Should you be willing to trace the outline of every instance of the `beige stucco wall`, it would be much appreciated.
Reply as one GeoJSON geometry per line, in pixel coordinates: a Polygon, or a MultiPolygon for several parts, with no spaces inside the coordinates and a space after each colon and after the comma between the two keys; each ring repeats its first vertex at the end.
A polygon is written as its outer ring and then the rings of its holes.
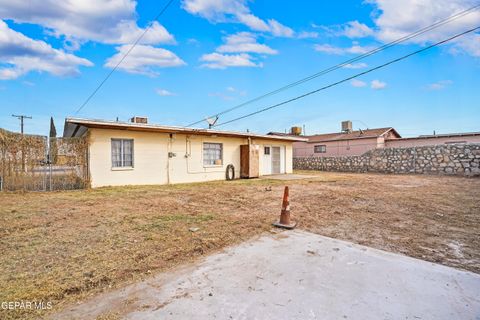
{"type": "MultiPolygon", "coordinates": [[[[194,135],[173,134],[171,138],[169,134],[160,133],[119,130],[89,129],[89,166],[91,185],[93,187],[123,185],[139,185],[198,182],[214,180],[225,180],[226,165],[233,164],[235,168],[235,174],[238,179],[240,172],[240,145],[248,143],[248,139],[238,138],[194,135]],[[111,138],[120,139],[134,139],[134,168],[112,168],[111,161],[111,138]],[[223,165],[206,167],[203,164],[203,142],[223,143],[223,165]],[[173,152],[175,156],[171,158],[167,157],[169,152],[173,152]]],[[[284,158],[286,173],[292,173],[292,143],[265,139],[252,139],[251,143],[260,145],[260,175],[263,175],[263,145],[281,146],[285,149],[284,158]]]]}

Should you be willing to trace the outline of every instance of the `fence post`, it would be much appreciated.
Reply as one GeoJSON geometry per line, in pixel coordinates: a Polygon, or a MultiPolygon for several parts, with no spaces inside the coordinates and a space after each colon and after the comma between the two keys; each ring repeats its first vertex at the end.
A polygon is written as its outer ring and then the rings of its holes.
{"type": "Polygon", "coordinates": [[[48,166],[49,164],[49,191],[52,191],[52,165],[50,161],[49,162],[48,166]]]}

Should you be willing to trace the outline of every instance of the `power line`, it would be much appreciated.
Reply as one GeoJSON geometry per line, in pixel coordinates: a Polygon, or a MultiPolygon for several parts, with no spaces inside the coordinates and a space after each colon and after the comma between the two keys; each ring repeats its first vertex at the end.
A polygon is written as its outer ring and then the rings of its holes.
{"type": "Polygon", "coordinates": [[[471,33],[479,29],[480,29],[480,26],[474,28],[455,35],[451,37],[428,46],[383,64],[365,71],[328,85],[301,95],[276,104],[256,111],[224,122],[215,125],[214,127],[222,126],[226,124],[246,118],[289,103],[306,97],[318,92],[325,90],[353,79],[358,77],[372,72],[382,68],[410,57],[419,53],[423,52],[469,33],[471,33]]]}
{"type": "Polygon", "coordinates": [[[119,66],[130,53],[133,49],[140,41],[151,27],[152,27],[153,23],[159,19],[161,15],[165,12],[174,0],[169,0],[169,1],[145,29],[144,31],[137,39],[129,49],[123,56],[119,61],[99,84],[96,88],[87,98],[84,102],[77,110],[74,114],[78,114],[95,95],[105,83],[111,76],[119,66]]]}
{"type": "MultiPolygon", "coordinates": [[[[444,25],[462,17],[479,8],[480,4],[479,4],[428,26],[418,30],[408,35],[371,50],[363,54],[323,70],[304,78],[264,94],[240,104],[232,107],[208,117],[209,118],[214,118],[263,99],[309,81],[316,78],[334,71],[365,58],[394,46],[397,44],[404,42],[444,25]]],[[[204,119],[186,125],[189,127],[200,123],[204,121],[204,119]]]]}

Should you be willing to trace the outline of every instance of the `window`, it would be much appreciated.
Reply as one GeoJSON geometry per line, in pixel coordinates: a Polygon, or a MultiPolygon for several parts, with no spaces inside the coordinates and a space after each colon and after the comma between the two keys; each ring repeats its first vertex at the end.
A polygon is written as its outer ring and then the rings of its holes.
{"type": "Polygon", "coordinates": [[[223,154],[222,156],[223,151],[222,144],[220,143],[204,143],[203,146],[203,164],[207,166],[216,165],[222,165],[222,160],[223,154]]]}
{"type": "Polygon", "coordinates": [[[326,153],[326,145],[315,145],[314,148],[314,153],[326,153]]]}
{"type": "Polygon", "coordinates": [[[264,155],[270,155],[270,147],[264,147],[264,155]]]}
{"type": "Polygon", "coordinates": [[[112,167],[114,168],[129,167],[133,167],[133,139],[111,139],[112,155],[112,167]]]}

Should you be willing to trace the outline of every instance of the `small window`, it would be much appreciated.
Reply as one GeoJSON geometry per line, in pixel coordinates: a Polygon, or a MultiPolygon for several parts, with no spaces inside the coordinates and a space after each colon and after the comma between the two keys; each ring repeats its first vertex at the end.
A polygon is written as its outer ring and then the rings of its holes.
{"type": "Polygon", "coordinates": [[[270,147],[264,147],[264,155],[270,155],[270,147]]]}
{"type": "Polygon", "coordinates": [[[112,167],[115,168],[129,167],[133,167],[133,139],[111,139],[112,163],[112,167]]]}
{"type": "Polygon", "coordinates": [[[314,148],[314,153],[326,153],[326,145],[315,145],[314,148]]]}
{"type": "Polygon", "coordinates": [[[220,143],[204,143],[203,146],[203,164],[207,166],[218,165],[222,165],[223,155],[223,145],[220,143]]]}

